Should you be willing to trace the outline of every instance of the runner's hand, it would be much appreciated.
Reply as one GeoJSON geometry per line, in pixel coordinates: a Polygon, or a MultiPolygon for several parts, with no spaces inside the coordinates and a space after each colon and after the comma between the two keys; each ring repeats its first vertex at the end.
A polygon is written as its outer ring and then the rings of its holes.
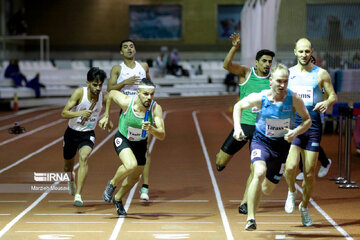
{"type": "Polygon", "coordinates": [[[105,129],[108,124],[109,118],[105,116],[99,121],[99,124],[98,124],[100,128],[102,128],[104,131],[105,129]]]}
{"type": "Polygon", "coordinates": [[[240,39],[240,34],[238,33],[233,33],[230,37],[232,40],[232,45],[237,48],[240,46],[241,38],[240,39]]]}
{"type": "Polygon", "coordinates": [[[294,140],[297,135],[296,135],[295,131],[287,128],[285,128],[284,129],[287,133],[284,135],[284,139],[288,142],[290,143],[294,140]]]}
{"type": "Polygon", "coordinates": [[[138,85],[140,83],[141,79],[139,76],[133,76],[123,81],[128,85],[138,85]]]}
{"type": "Polygon", "coordinates": [[[233,135],[233,136],[237,141],[241,141],[245,140],[246,137],[242,129],[243,128],[238,128],[240,129],[235,129],[233,135]]]}

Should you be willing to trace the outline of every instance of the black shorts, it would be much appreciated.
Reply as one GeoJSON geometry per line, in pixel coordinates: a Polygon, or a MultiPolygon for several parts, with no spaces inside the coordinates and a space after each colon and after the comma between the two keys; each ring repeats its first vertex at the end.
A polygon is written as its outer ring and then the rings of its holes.
{"type": "Polygon", "coordinates": [[[130,148],[135,156],[138,166],[144,166],[146,162],[147,143],[147,139],[139,141],[130,141],[125,137],[118,131],[117,132],[114,138],[114,146],[116,153],[117,151],[118,156],[122,150],[126,148],[130,148]]]}
{"type": "Polygon", "coordinates": [[[227,138],[223,144],[221,148],[222,151],[230,155],[234,155],[236,153],[249,141],[251,142],[253,134],[255,130],[255,125],[241,124],[242,129],[246,137],[246,139],[242,141],[238,141],[233,137],[234,129],[232,129],[232,130],[227,138]]]}
{"type": "Polygon", "coordinates": [[[64,159],[68,160],[73,158],[76,154],[77,150],[84,146],[88,146],[92,149],[94,145],[95,141],[95,133],[93,130],[84,132],[74,130],[68,127],[65,132],[63,142],[63,155],[64,159]]]}

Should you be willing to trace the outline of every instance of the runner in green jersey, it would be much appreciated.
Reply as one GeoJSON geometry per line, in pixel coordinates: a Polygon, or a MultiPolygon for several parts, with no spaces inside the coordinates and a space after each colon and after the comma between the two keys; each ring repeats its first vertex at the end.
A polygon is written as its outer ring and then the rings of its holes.
{"type": "Polygon", "coordinates": [[[109,120],[109,113],[112,100],[121,107],[122,111],[119,123],[119,130],[115,136],[114,141],[114,147],[122,163],[117,170],[113,178],[109,181],[103,194],[103,199],[107,202],[112,201],[116,207],[118,215],[127,215],[123,206],[122,201],[123,196],[132,188],[139,179],[140,174],[142,173],[146,162],[146,158],[148,135],[150,134],[160,140],[165,139],[165,130],[162,109],[153,99],[155,90],[155,86],[149,79],[143,78],[140,83],[137,91],[137,95],[132,97],[124,94],[116,90],[111,90],[109,94],[109,98],[106,104],[106,108],[104,116],[99,122],[100,127],[104,129],[107,125],[109,120]],[[116,187],[121,180],[123,180],[121,187],[114,197],[112,196],[116,187]],[[149,110],[149,116],[148,121],[143,121],[147,110],[149,110]],[[146,130],[147,133],[144,138],[141,131],[146,130]]]}
{"type": "MultiPolygon", "coordinates": [[[[226,57],[223,64],[225,69],[238,76],[240,88],[240,99],[242,99],[250,94],[254,92],[259,92],[265,89],[269,89],[269,80],[270,70],[275,53],[267,49],[263,49],[257,52],[255,60],[255,68],[253,68],[233,62],[234,56],[240,45],[241,40],[240,38],[240,34],[235,33],[230,36],[232,43],[232,47],[226,57]]],[[[241,141],[237,141],[233,136],[233,129],[230,133],[216,156],[216,169],[221,172],[236,152],[238,152],[247,142],[247,140],[251,140],[255,127],[256,112],[255,109],[249,109],[243,112],[243,116],[241,119],[242,128],[246,136],[246,138],[241,141]]],[[[247,181],[246,188],[242,201],[239,207],[239,212],[243,214],[247,214],[247,206],[246,202],[247,196],[247,189],[252,178],[251,173],[247,181]]]]}

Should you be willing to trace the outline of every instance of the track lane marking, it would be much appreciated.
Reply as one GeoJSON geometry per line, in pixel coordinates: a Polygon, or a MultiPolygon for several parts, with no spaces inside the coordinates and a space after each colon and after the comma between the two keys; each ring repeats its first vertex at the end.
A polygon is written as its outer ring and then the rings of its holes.
{"type": "Polygon", "coordinates": [[[192,113],[193,118],[196,128],[197,132],[201,145],[206,162],[213,187],[215,194],[220,214],[222,220],[226,235],[228,240],[232,240],[234,239],[225,210],[222,200],[220,192],[214,173],[212,169],[210,160],[205,143],[201,130],[196,114],[198,113],[194,110],[192,113]]]}

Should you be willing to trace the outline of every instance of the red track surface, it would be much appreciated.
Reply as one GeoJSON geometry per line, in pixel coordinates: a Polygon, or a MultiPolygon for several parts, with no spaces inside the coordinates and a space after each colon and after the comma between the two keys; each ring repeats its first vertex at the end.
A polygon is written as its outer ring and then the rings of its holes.
{"type": "MultiPolygon", "coordinates": [[[[119,219],[113,205],[102,201],[101,195],[107,182],[112,176],[120,163],[113,148],[112,140],[113,134],[105,141],[109,134],[99,129],[96,130],[96,150],[89,160],[89,173],[82,195],[85,206],[80,208],[72,205],[73,197],[66,193],[0,193],[0,238],[5,239],[245,239],[360,239],[360,189],[340,190],[335,183],[325,179],[317,179],[313,197],[314,205],[310,205],[310,212],[315,226],[306,228],[302,226],[299,211],[287,215],[283,209],[287,191],[286,183],[283,179],[271,196],[264,197],[257,215],[258,230],[251,232],[244,231],[246,216],[238,214],[237,208],[243,193],[249,170],[249,152],[247,147],[238,153],[222,173],[217,173],[214,167],[215,155],[232,127],[226,116],[231,118],[231,114],[227,113],[228,107],[234,104],[235,96],[210,97],[163,99],[158,101],[166,112],[165,124],[167,137],[164,141],[154,141],[151,157],[152,161],[150,180],[150,202],[139,202],[138,185],[125,200],[128,208],[128,217],[119,219]]],[[[59,121],[61,108],[35,111],[26,114],[0,113],[0,184],[34,184],[33,172],[61,172],[63,168],[62,151],[62,137],[68,121],[59,121]],[[26,127],[27,133],[15,136],[7,133],[7,125],[11,125],[15,121],[19,121],[22,126],[26,127]],[[41,118],[30,121],[35,115],[41,118]],[[23,162],[14,165],[10,165],[20,160],[23,162]]],[[[334,161],[327,177],[336,175],[337,147],[338,137],[334,135],[324,135],[322,144],[328,156],[334,161]]],[[[353,149],[351,155],[352,179],[360,183],[360,158],[353,149]]],[[[113,110],[112,121],[117,122],[118,112],[113,110]]],[[[5,185],[0,185],[2,192],[5,185]]]]}

